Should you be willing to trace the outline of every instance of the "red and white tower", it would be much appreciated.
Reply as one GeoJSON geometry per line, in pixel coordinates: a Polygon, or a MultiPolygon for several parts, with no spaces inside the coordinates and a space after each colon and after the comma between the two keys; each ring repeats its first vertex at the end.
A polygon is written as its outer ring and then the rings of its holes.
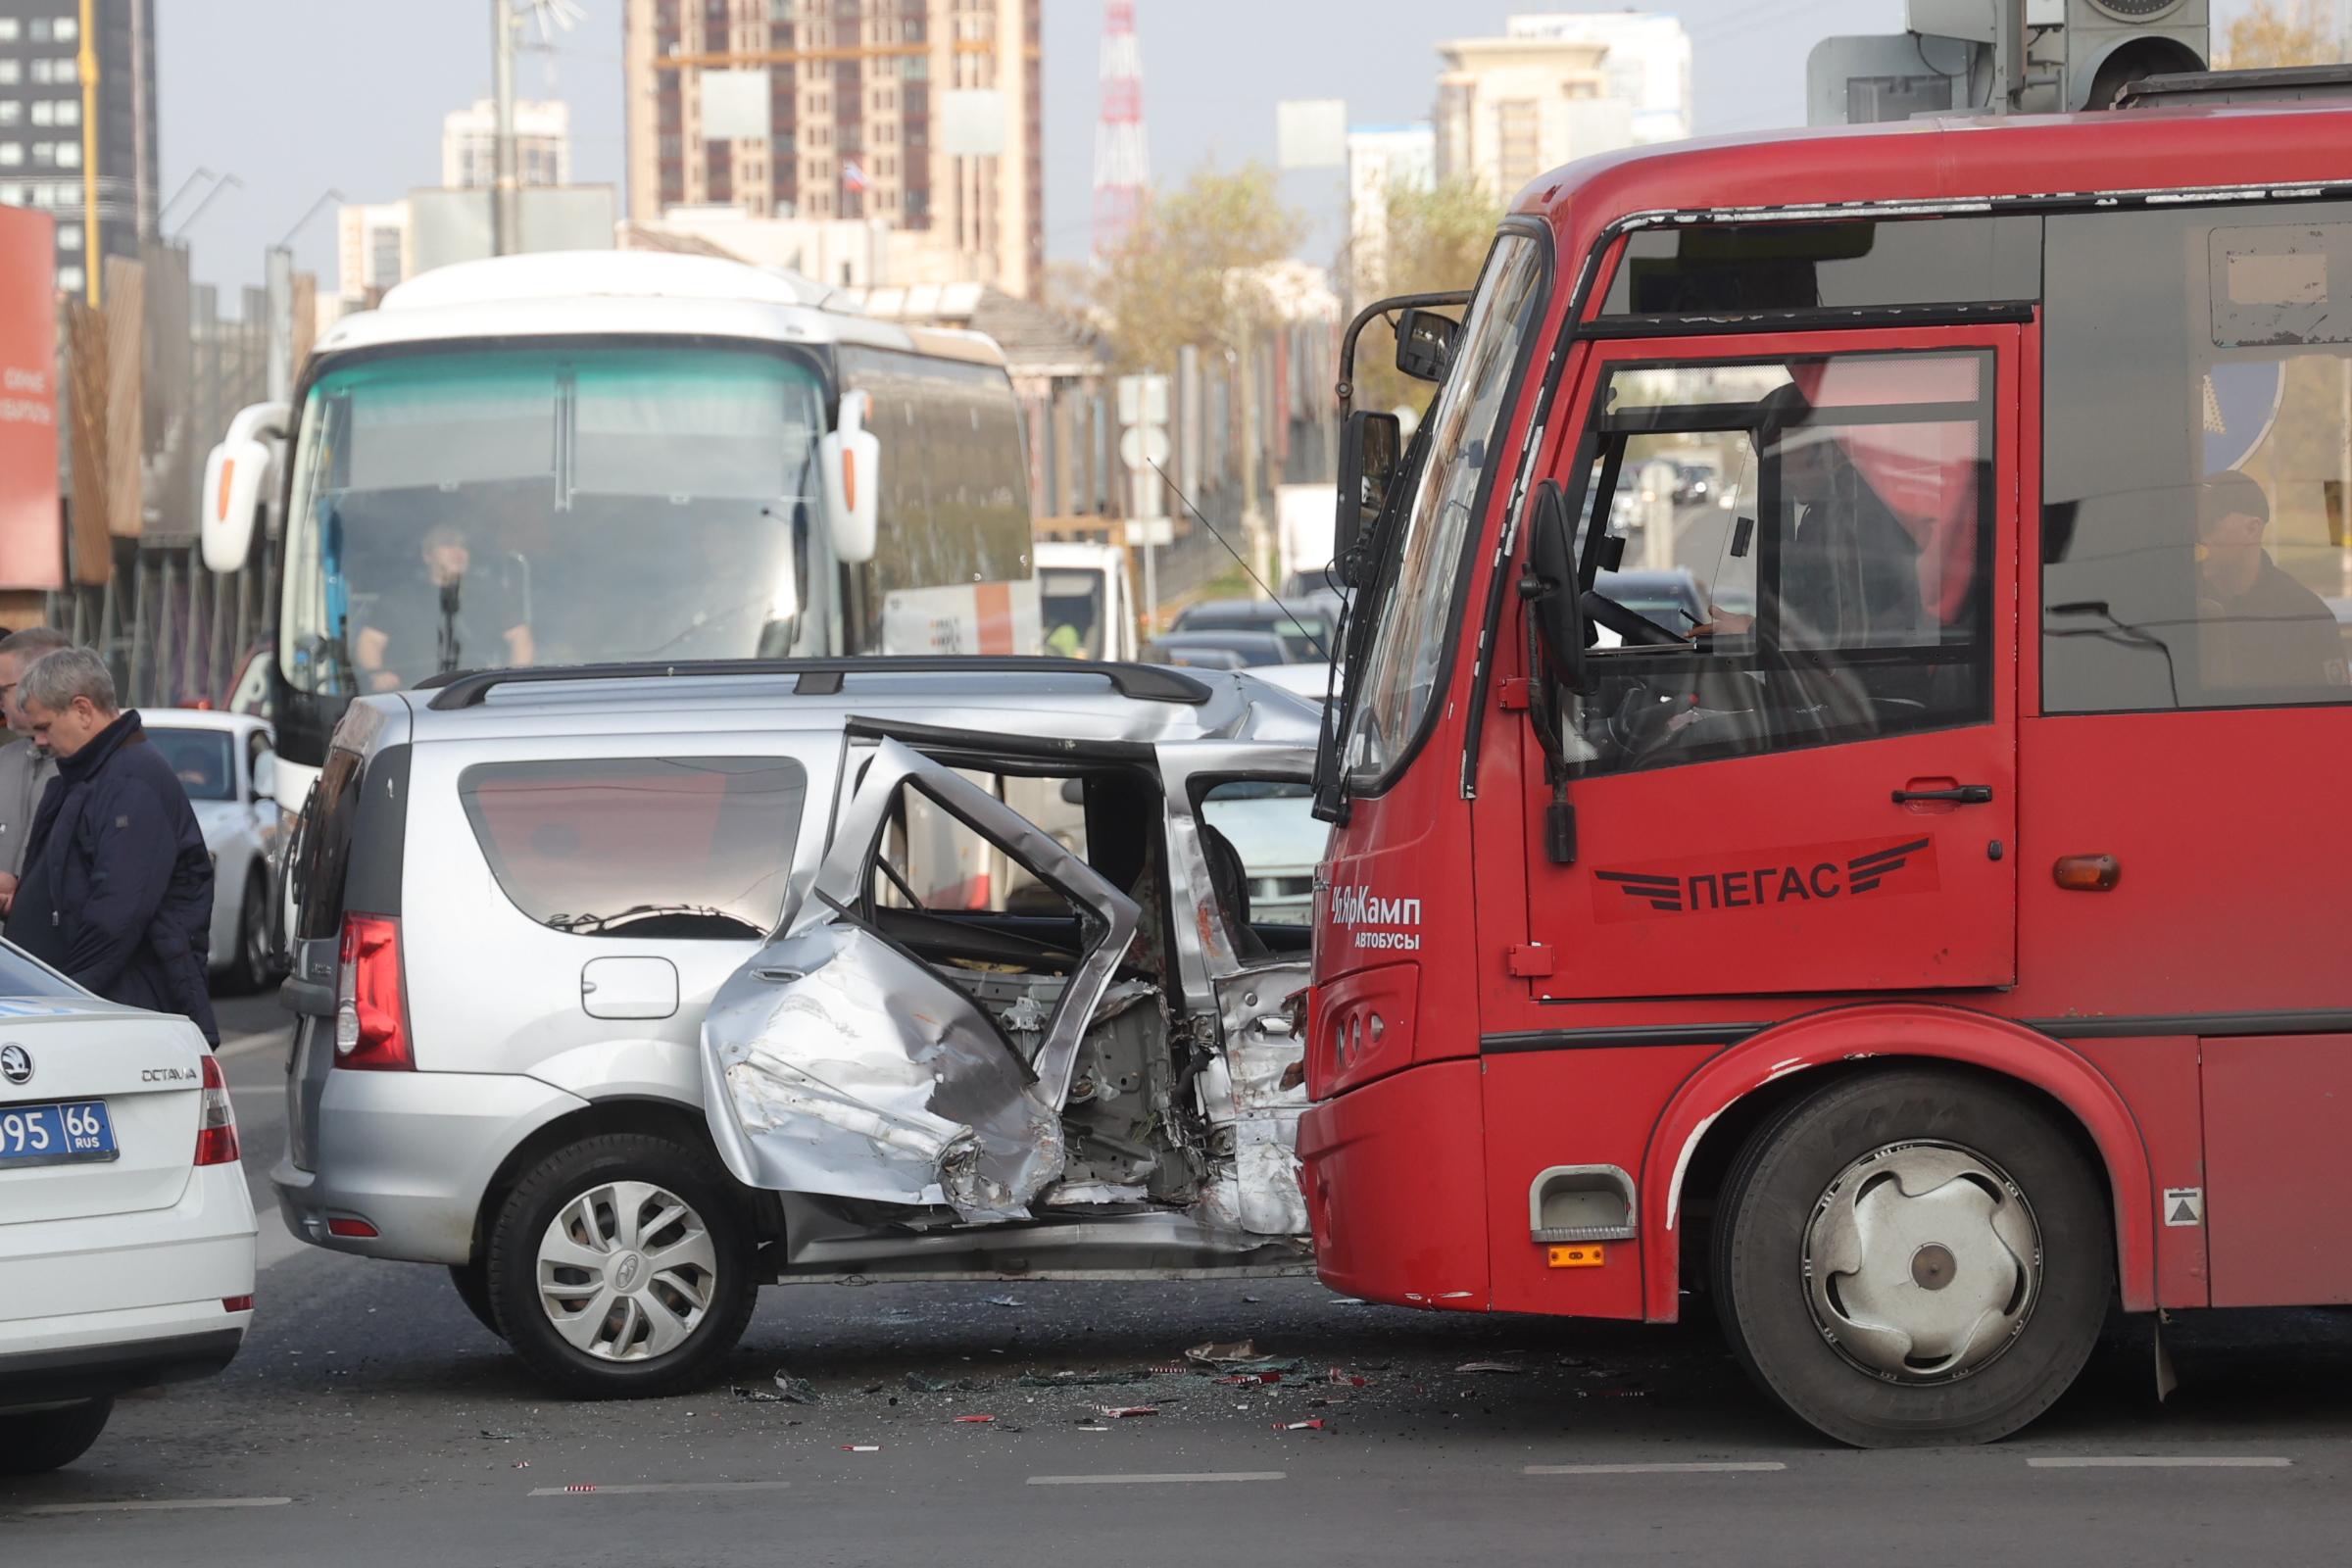
{"type": "Polygon", "coordinates": [[[1094,176],[1093,251],[1098,261],[1106,259],[1120,247],[1137,217],[1149,182],[1149,156],[1141,104],[1142,70],[1140,50],[1135,30],[1135,0],[1105,0],[1103,32],[1100,60],[1100,108],[1094,176]]]}

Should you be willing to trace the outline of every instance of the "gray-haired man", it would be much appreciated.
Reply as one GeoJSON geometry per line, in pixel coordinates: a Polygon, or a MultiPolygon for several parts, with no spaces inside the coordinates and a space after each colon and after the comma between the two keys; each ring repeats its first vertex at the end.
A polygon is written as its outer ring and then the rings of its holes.
{"type": "Polygon", "coordinates": [[[55,760],[35,745],[16,694],[24,668],[42,656],[71,645],[67,635],[47,627],[29,627],[0,638],[0,720],[7,727],[0,734],[0,914],[4,914],[22,873],[33,819],[48,781],[55,776],[55,760]]]}
{"type": "Polygon", "coordinates": [[[6,937],[97,995],[131,1005],[188,1016],[217,1047],[219,1035],[206,985],[214,890],[212,862],[183,788],[170,763],[146,740],[138,713],[121,711],[113,679],[103,660],[87,649],[70,648],[42,656],[23,674],[18,694],[35,738],[58,758],[58,772],[37,812],[25,870],[7,920],[6,937]]]}

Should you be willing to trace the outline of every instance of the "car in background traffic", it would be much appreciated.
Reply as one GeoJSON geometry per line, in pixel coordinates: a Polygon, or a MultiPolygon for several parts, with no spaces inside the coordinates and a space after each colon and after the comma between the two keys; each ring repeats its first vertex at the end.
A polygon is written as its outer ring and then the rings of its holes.
{"type": "Polygon", "coordinates": [[[1332,666],[1326,662],[1252,665],[1248,671],[1252,677],[1320,704],[1329,700],[1332,666]]]}
{"type": "Polygon", "coordinates": [[[118,1395],[217,1373],[237,1354],[254,1312],[257,1227],[239,1155],[234,1116],[220,1069],[193,1022],[99,1001],[12,946],[0,942],[0,1475],[33,1475],[73,1462],[98,1439],[118,1395]]]}
{"type": "Polygon", "coordinates": [[[275,638],[265,635],[245,653],[230,683],[223,708],[230,712],[251,714],[266,719],[272,718],[270,664],[275,656],[275,638]]]}
{"type": "Polygon", "coordinates": [[[1142,662],[1182,667],[1232,670],[1281,665],[1290,662],[1289,650],[1279,636],[1267,630],[1237,629],[1229,630],[1183,630],[1164,632],[1145,646],[1142,662]]]}
{"type": "Polygon", "coordinates": [[[276,977],[270,928],[271,869],[281,828],[281,809],[274,798],[273,730],[268,721],[252,714],[184,709],[143,709],[141,718],[149,741],[170,763],[186,792],[215,866],[215,895],[210,953],[211,972],[223,989],[249,994],[261,991],[276,977]]]}
{"type": "Polygon", "coordinates": [[[1200,601],[1181,611],[1170,628],[1177,633],[1246,631],[1269,632],[1281,640],[1285,663],[1329,660],[1339,618],[1334,605],[1307,600],[1278,600],[1231,598],[1200,601]]]}

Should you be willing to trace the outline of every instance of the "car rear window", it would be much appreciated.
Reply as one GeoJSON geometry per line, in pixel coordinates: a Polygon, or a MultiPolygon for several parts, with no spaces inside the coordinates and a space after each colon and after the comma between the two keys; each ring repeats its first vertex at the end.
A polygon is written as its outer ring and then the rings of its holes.
{"type": "Polygon", "coordinates": [[[781,913],[808,786],[803,767],[787,758],[593,759],[476,764],[462,773],[458,790],[478,843],[503,892],[525,915],[552,929],[594,938],[756,940],[772,930],[781,913]]]}
{"type": "MultiPolygon", "coordinates": [[[[0,941],[0,999],[66,998],[78,995],[77,989],[11,945],[0,941]]],[[[0,1020],[5,1018],[5,1009],[0,1009],[0,1020]]]]}
{"type": "Polygon", "coordinates": [[[227,731],[155,726],[146,728],[147,737],[176,774],[189,800],[231,801],[237,799],[231,738],[227,731]]]}

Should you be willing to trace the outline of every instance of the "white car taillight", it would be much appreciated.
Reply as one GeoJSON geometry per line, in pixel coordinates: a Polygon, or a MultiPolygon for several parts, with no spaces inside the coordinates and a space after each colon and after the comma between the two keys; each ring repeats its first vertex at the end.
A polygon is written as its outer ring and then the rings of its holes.
{"type": "Polygon", "coordinates": [[[202,1084],[199,1126],[193,1164],[201,1166],[236,1163],[240,1153],[233,1109],[218,1060],[208,1053],[202,1060],[202,1084]]]}

